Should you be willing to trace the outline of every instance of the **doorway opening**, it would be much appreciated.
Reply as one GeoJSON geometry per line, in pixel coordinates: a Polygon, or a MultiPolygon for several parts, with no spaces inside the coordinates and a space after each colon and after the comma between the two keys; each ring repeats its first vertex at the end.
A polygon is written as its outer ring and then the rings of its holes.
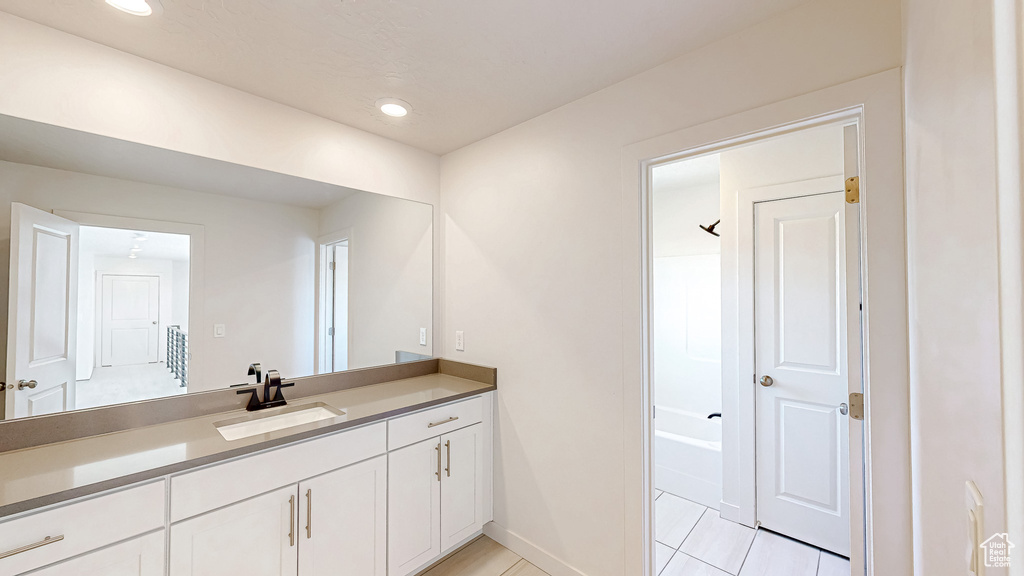
{"type": "Polygon", "coordinates": [[[350,362],[349,282],[350,264],[350,233],[343,232],[328,240],[322,240],[319,246],[319,285],[319,311],[317,334],[318,346],[318,368],[320,374],[347,370],[350,362]]]}
{"type": "Polygon", "coordinates": [[[82,225],[80,229],[78,280],[76,379],[75,408],[87,408],[187,393],[188,387],[188,354],[190,263],[190,235],[155,231],[82,225]]]}
{"type": "Polygon", "coordinates": [[[781,570],[794,576],[848,574],[863,570],[864,522],[862,426],[851,414],[849,394],[862,391],[861,263],[859,205],[847,202],[846,180],[859,174],[857,123],[838,122],[651,165],[648,179],[649,361],[653,403],[650,444],[653,448],[653,574],[673,576],[697,569],[740,576],[781,570]]]}

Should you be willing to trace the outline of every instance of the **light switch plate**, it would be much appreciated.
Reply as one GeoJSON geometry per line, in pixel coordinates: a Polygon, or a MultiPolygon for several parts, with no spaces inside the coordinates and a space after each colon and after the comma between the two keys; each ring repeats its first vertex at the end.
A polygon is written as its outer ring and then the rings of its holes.
{"type": "Polygon", "coordinates": [[[226,332],[226,328],[224,324],[214,324],[214,332],[213,336],[216,338],[221,338],[225,337],[226,332]]]}
{"type": "Polygon", "coordinates": [[[455,347],[456,351],[465,351],[464,340],[464,331],[456,331],[455,340],[455,347]]]}
{"type": "Polygon", "coordinates": [[[420,328],[419,343],[422,347],[427,345],[427,332],[426,328],[420,328]]]}

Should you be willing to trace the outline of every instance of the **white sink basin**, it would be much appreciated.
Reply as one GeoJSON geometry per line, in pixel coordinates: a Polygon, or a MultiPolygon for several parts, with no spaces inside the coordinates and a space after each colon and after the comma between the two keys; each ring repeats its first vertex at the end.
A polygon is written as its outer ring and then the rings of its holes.
{"type": "Polygon", "coordinates": [[[301,425],[342,416],[346,413],[323,403],[318,402],[309,404],[268,409],[264,412],[258,412],[237,418],[213,423],[224,439],[230,441],[251,437],[301,425]]]}

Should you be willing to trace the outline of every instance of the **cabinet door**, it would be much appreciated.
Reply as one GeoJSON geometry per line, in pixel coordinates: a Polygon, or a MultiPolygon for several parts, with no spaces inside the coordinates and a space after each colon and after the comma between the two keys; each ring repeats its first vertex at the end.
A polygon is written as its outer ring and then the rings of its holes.
{"type": "Polygon", "coordinates": [[[299,572],[301,576],[385,576],[387,555],[387,457],[383,455],[376,458],[316,477],[300,483],[299,546],[299,572]]]}
{"type": "Polygon", "coordinates": [[[300,505],[296,484],[204,514],[172,526],[170,545],[170,576],[224,576],[228,575],[265,576],[297,576],[297,546],[300,534],[296,519],[296,508],[300,505]]]}
{"type": "Polygon", "coordinates": [[[484,474],[484,436],[482,423],[471,426],[443,435],[441,441],[444,457],[441,486],[441,543],[442,551],[446,551],[481,530],[485,521],[484,474]]]}
{"type": "Polygon", "coordinates": [[[440,494],[441,448],[439,438],[433,438],[403,448],[388,454],[388,572],[389,576],[403,576],[440,555],[440,494]]]}
{"type": "Polygon", "coordinates": [[[164,554],[165,534],[164,529],[156,532],[96,551],[32,572],[30,576],[164,576],[164,554]]]}

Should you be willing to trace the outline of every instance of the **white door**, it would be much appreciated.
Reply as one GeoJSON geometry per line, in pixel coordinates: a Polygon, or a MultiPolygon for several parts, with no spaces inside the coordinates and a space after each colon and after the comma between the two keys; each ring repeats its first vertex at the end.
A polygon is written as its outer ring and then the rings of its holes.
{"type": "Polygon", "coordinates": [[[32,576],[163,576],[165,564],[165,532],[161,530],[113,546],[79,556],[73,559],[53,565],[31,573],[32,576]]]}
{"type": "Polygon", "coordinates": [[[159,276],[103,275],[101,289],[101,365],[114,366],[154,363],[158,361],[159,315],[159,276]]]}
{"type": "Polygon", "coordinates": [[[386,576],[387,569],[387,456],[383,455],[300,483],[299,490],[301,502],[299,520],[299,564],[301,576],[386,576]]]}
{"type": "Polygon", "coordinates": [[[170,550],[170,576],[220,576],[235,575],[258,576],[297,576],[298,546],[300,529],[297,523],[297,508],[300,504],[296,485],[286,487],[173,525],[171,529],[170,550]]]}
{"type": "Polygon", "coordinates": [[[754,209],[755,340],[756,394],[756,518],[767,528],[845,556],[850,554],[849,458],[849,417],[841,413],[840,406],[848,401],[846,237],[844,193],[837,192],[757,203],[754,209]]]}
{"type": "Polygon", "coordinates": [[[405,576],[425,563],[441,554],[440,519],[440,503],[442,464],[442,445],[437,437],[388,453],[388,576],[405,576]]]}
{"type": "Polygon", "coordinates": [[[476,424],[442,436],[441,441],[445,459],[441,481],[441,544],[442,552],[446,551],[482,529],[484,522],[484,471],[483,467],[484,453],[483,424],[476,424]]]}
{"type": "Polygon", "coordinates": [[[20,203],[12,203],[7,374],[5,413],[7,419],[59,412],[74,407],[74,390],[76,371],[76,360],[79,224],[20,203]]]}

